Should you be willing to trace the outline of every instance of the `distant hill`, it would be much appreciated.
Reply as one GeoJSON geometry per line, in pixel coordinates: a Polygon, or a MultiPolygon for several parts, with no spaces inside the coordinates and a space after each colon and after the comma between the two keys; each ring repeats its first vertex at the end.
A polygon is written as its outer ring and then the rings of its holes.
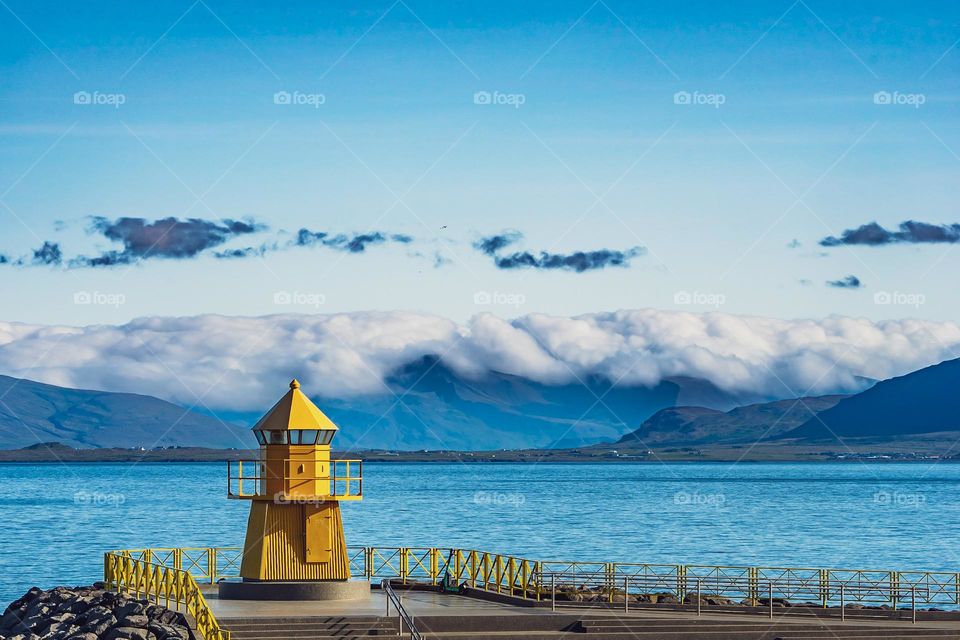
{"type": "Polygon", "coordinates": [[[947,361],[902,376],[879,382],[858,394],[847,396],[836,395],[759,403],[736,408],[726,412],[700,406],[682,406],[663,409],[644,422],[639,429],[624,436],[617,443],[636,448],[672,446],[698,446],[764,442],[770,444],[836,443],[838,438],[869,442],[926,442],[936,433],[940,440],[960,437],[960,359],[947,361]]]}
{"type": "Polygon", "coordinates": [[[165,401],[147,395],[71,389],[0,375],[0,448],[18,448],[55,442],[75,447],[153,447],[178,445],[223,448],[256,446],[247,429],[227,424],[216,418],[191,411],[165,401]]]}
{"type": "Polygon", "coordinates": [[[618,443],[640,447],[650,447],[750,443],[760,440],[775,440],[804,423],[814,415],[829,409],[848,396],[832,395],[753,404],[736,408],[726,412],[703,407],[678,407],[663,409],[644,422],[639,429],[624,436],[618,443]]]}
{"type": "Polygon", "coordinates": [[[806,440],[835,440],[837,436],[844,438],[897,438],[937,432],[960,432],[960,358],[925,368],[906,375],[879,382],[870,389],[845,399],[787,433],[782,437],[806,440]]]}

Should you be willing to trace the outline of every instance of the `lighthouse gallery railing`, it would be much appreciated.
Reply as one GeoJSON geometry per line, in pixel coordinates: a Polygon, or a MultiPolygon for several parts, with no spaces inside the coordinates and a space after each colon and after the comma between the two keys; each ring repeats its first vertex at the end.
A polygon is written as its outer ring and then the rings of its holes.
{"type": "Polygon", "coordinates": [[[283,478],[267,478],[263,460],[255,459],[229,460],[227,464],[228,498],[253,499],[259,498],[278,499],[283,497],[266,494],[266,480],[285,480],[300,483],[307,483],[315,481],[328,483],[329,493],[323,497],[332,500],[361,500],[363,493],[362,459],[333,459],[329,461],[330,473],[322,476],[309,476],[292,472],[291,466],[296,463],[289,460],[285,461],[283,478]]]}
{"type": "MultiPolygon", "coordinates": [[[[681,601],[699,585],[703,592],[748,600],[766,598],[772,588],[774,598],[808,601],[825,607],[840,601],[891,605],[908,604],[914,599],[918,605],[960,605],[960,572],[896,571],[845,569],[684,565],[606,562],[543,561],[481,551],[451,548],[397,547],[352,547],[348,549],[352,575],[373,580],[386,578],[438,584],[448,575],[451,581],[482,590],[541,600],[550,598],[552,586],[565,591],[589,588],[595,601],[598,596],[613,602],[625,586],[633,593],[669,593],[681,601]]],[[[198,582],[212,584],[220,579],[238,577],[242,548],[206,548],[148,549],[114,552],[134,561],[166,567],[190,573],[198,582]]]]}

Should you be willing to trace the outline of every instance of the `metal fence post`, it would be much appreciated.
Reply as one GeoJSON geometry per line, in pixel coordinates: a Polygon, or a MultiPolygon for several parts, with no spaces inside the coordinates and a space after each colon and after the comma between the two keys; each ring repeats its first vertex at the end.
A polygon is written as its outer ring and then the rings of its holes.
{"type": "Polygon", "coordinates": [[[821,569],[819,570],[820,592],[822,607],[827,608],[828,607],[829,593],[829,584],[830,576],[828,570],[821,569]]]}
{"type": "Polygon", "coordinates": [[[556,612],[556,574],[551,574],[551,610],[556,612]]]}
{"type": "Polygon", "coordinates": [[[916,588],[914,585],[911,589],[911,595],[912,617],[912,623],[915,624],[916,622],[916,588]]]}
{"type": "Polygon", "coordinates": [[[772,619],[774,618],[773,605],[773,586],[772,582],[768,582],[768,596],[769,614],[769,618],[772,619]]]}
{"type": "Polygon", "coordinates": [[[840,607],[841,621],[845,621],[845,585],[841,582],[840,589],[840,607]]]}
{"type": "Polygon", "coordinates": [[[697,617],[701,616],[701,600],[702,580],[698,578],[697,581],[697,590],[696,594],[697,604],[697,617]]]}
{"type": "Polygon", "coordinates": [[[629,612],[629,577],[625,576],[624,579],[624,611],[625,613],[629,612]]]}

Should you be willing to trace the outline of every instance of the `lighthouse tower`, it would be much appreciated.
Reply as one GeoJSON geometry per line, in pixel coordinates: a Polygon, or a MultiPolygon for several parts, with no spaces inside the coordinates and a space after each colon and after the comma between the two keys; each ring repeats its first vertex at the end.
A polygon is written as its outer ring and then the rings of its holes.
{"type": "Polygon", "coordinates": [[[329,583],[345,583],[351,577],[340,507],[340,501],[362,499],[362,464],[360,460],[331,460],[331,441],[339,429],[301,390],[298,380],[292,380],[289,391],[251,428],[261,447],[258,460],[230,461],[228,468],[228,498],[251,500],[240,574],[244,583],[227,585],[226,597],[252,597],[272,599],[356,597],[359,589],[335,588],[329,583]]]}

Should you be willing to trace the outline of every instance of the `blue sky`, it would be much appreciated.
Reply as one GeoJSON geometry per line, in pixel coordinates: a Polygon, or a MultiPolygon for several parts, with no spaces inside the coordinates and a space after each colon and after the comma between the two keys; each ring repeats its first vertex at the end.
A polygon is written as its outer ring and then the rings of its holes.
{"type": "Polygon", "coordinates": [[[200,314],[257,315],[288,311],[412,310],[462,320],[484,310],[508,317],[533,311],[564,315],[626,308],[713,310],[786,318],[850,315],[875,319],[912,317],[953,320],[960,309],[953,279],[960,262],[954,241],[920,242],[899,239],[876,246],[854,242],[826,247],[817,243],[875,221],[888,231],[909,220],[941,226],[956,224],[960,144],[958,127],[960,7],[947,3],[690,3],[557,2],[543,3],[245,3],[241,2],[87,3],[81,5],[4,0],[0,14],[0,255],[27,263],[44,241],[58,244],[64,259],[54,265],[0,264],[3,320],[58,324],[119,323],[138,316],[200,314]],[[188,257],[151,256],[114,267],[71,266],[70,259],[124,248],[92,227],[97,216],[110,222],[126,218],[256,222],[259,229],[188,257]],[[593,269],[502,268],[473,244],[512,228],[523,237],[504,251],[558,254],[643,248],[625,264],[593,269]],[[350,252],[327,244],[288,247],[300,228],[347,236],[371,232],[411,237],[350,252]],[[213,252],[265,244],[279,248],[255,257],[217,260],[213,252]],[[74,304],[78,293],[98,294],[102,304],[74,304]],[[276,104],[278,92],[302,104],[276,104]],[[100,104],[76,104],[77,92],[100,104]]]}

